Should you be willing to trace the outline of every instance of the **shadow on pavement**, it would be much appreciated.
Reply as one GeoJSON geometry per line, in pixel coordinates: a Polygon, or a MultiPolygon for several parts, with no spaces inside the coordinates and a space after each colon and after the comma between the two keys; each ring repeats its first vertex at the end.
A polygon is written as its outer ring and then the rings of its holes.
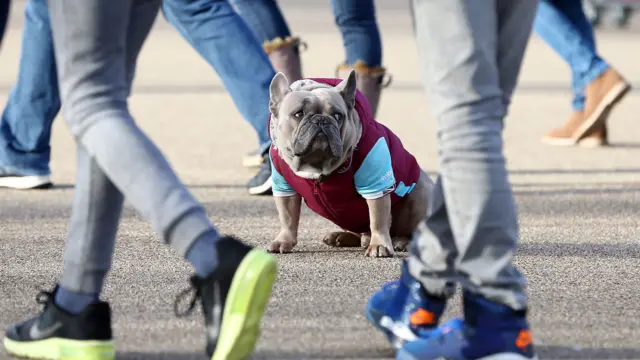
{"type": "MultiPolygon", "coordinates": [[[[597,359],[601,360],[616,359],[636,359],[640,358],[640,349],[634,348],[584,348],[565,346],[537,346],[536,348],[538,355],[541,359],[597,359]]],[[[298,352],[260,352],[253,355],[252,360],[301,359],[313,360],[328,359],[350,359],[354,360],[375,359],[394,359],[394,354],[392,350],[386,351],[381,351],[378,349],[336,349],[332,350],[324,351],[320,354],[315,354],[309,355],[298,352]]],[[[118,360],[178,360],[205,359],[205,356],[200,353],[155,353],[133,352],[120,352],[116,355],[118,360]]]]}
{"type": "Polygon", "coordinates": [[[524,169],[510,170],[509,173],[511,175],[549,175],[572,174],[615,174],[630,173],[628,174],[640,173],[640,168],[620,168],[612,169],[609,168],[605,169],[524,169]]]}
{"type": "Polygon", "coordinates": [[[117,360],[202,360],[207,358],[202,353],[198,352],[188,353],[184,352],[180,353],[160,353],[130,352],[117,352],[116,357],[117,360]]]}
{"type": "MultiPolygon", "coordinates": [[[[234,183],[236,184],[186,184],[188,188],[193,189],[246,189],[246,184],[234,183]]],[[[70,189],[74,189],[75,184],[59,184],[55,183],[50,189],[63,190],[70,189]]],[[[38,188],[33,190],[39,190],[38,188]]]]}
{"type": "Polygon", "coordinates": [[[640,348],[584,348],[561,346],[536,346],[537,352],[540,359],[596,359],[600,360],[611,359],[640,359],[640,348]]]}
{"type": "Polygon", "coordinates": [[[571,243],[520,243],[518,251],[518,256],[535,256],[558,257],[565,257],[570,256],[586,258],[601,258],[636,259],[640,258],[640,246],[632,243],[624,244],[571,243]]]}
{"type": "MultiPolygon", "coordinates": [[[[613,194],[636,193],[640,193],[640,187],[633,187],[601,188],[594,187],[592,188],[576,188],[556,189],[524,190],[514,190],[514,194],[518,196],[534,195],[538,196],[543,195],[543,196],[562,195],[592,195],[600,194],[598,195],[613,194]]],[[[514,184],[514,188],[517,188],[517,184],[514,184]]],[[[540,184],[541,186],[545,184],[540,184]]]]}

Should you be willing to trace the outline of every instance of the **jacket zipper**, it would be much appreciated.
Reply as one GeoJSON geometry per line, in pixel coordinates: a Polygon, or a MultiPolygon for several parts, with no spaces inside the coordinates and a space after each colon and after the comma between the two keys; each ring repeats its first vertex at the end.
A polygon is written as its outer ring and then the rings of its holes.
{"type": "Polygon", "coordinates": [[[334,220],[334,223],[338,218],[336,215],[329,206],[327,206],[326,202],[325,202],[323,197],[320,193],[320,182],[322,181],[322,177],[317,180],[314,181],[313,192],[314,190],[314,195],[319,203],[320,203],[325,210],[325,211],[329,213],[334,220]]]}

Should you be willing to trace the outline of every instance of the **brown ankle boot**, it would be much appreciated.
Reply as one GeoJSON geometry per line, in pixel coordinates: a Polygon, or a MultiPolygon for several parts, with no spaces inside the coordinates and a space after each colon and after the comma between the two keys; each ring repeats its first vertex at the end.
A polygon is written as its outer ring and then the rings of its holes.
{"type": "Polygon", "coordinates": [[[306,43],[302,42],[298,37],[290,37],[290,36],[284,39],[279,38],[263,43],[263,47],[269,58],[276,72],[282,72],[287,78],[290,83],[301,79],[302,77],[301,60],[299,55],[300,51],[306,49],[306,43]]]}
{"type": "Polygon", "coordinates": [[[565,124],[548,132],[543,138],[543,142],[551,145],[560,146],[569,146],[578,145],[591,148],[607,145],[608,143],[606,121],[594,128],[588,131],[580,140],[576,141],[572,136],[575,131],[584,121],[584,111],[575,111],[570,117],[565,124]]]}
{"type": "Polygon", "coordinates": [[[547,134],[543,139],[544,142],[553,145],[571,146],[580,143],[585,137],[604,131],[606,135],[606,123],[608,117],[614,107],[628,92],[631,87],[615,70],[609,68],[586,87],[586,100],[584,112],[578,116],[574,113],[567,123],[560,128],[554,129],[547,134]]]}
{"type": "Polygon", "coordinates": [[[357,88],[367,99],[370,104],[373,117],[375,118],[379,104],[382,89],[388,87],[391,82],[391,77],[386,73],[386,69],[382,67],[371,68],[366,66],[363,62],[359,61],[352,65],[343,64],[339,65],[336,72],[336,76],[340,78],[345,78],[351,70],[356,70],[356,80],[357,88]]]}

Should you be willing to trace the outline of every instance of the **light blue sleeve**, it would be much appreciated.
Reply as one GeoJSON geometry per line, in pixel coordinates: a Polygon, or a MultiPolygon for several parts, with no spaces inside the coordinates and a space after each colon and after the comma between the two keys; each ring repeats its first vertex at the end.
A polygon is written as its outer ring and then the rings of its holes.
{"type": "Polygon", "coordinates": [[[271,159],[271,168],[272,190],[273,196],[280,197],[284,197],[296,195],[296,193],[287,182],[282,175],[278,173],[273,164],[273,159],[271,159]]]}
{"type": "Polygon", "coordinates": [[[392,167],[391,157],[389,149],[385,140],[382,136],[375,144],[365,158],[360,167],[356,172],[355,177],[355,186],[358,193],[366,199],[377,199],[393,191],[395,186],[395,179],[392,167]]]}

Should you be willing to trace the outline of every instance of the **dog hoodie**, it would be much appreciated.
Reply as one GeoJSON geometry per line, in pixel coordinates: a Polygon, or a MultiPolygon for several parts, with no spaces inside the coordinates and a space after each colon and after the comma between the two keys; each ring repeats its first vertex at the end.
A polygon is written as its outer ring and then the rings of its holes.
{"type": "MultiPolygon", "coordinates": [[[[391,192],[392,207],[398,204],[415,186],[420,176],[420,168],[414,156],[405,149],[400,139],[388,128],[374,119],[370,111],[370,106],[364,95],[356,91],[355,108],[362,123],[362,136],[351,155],[344,164],[332,173],[319,179],[308,179],[298,176],[280,156],[274,144],[270,148],[272,172],[272,190],[274,196],[281,197],[299,194],[310,209],[345,230],[357,233],[365,233],[370,231],[369,212],[366,199],[377,199],[391,192]]],[[[338,85],[343,79],[323,78],[313,78],[300,81],[313,81],[334,86],[338,85]]]]}

